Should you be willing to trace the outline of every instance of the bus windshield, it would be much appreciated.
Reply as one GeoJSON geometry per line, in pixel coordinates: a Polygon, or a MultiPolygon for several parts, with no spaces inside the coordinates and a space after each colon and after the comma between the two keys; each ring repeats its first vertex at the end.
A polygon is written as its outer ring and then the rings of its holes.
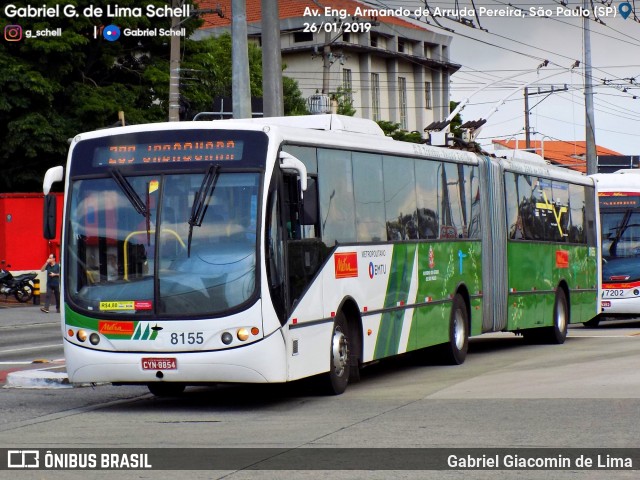
{"type": "Polygon", "coordinates": [[[238,307],[252,298],[256,289],[257,213],[260,173],[217,170],[215,182],[203,182],[211,173],[201,168],[196,174],[192,170],[134,176],[114,170],[102,178],[86,178],[73,181],[70,190],[70,217],[66,255],[68,272],[66,287],[72,303],[81,310],[108,315],[126,314],[180,316],[214,316],[238,307]],[[198,206],[197,223],[193,216],[193,207],[198,206]]]}
{"type": "Polygon", "coordinates": [[[602,210],[601,222],[602,226],[602,237],[603,279],[607,281],[617,280],[628,281],[640,280],[640,213],[629,209],[625,211],[608,211],[602,210]]]}

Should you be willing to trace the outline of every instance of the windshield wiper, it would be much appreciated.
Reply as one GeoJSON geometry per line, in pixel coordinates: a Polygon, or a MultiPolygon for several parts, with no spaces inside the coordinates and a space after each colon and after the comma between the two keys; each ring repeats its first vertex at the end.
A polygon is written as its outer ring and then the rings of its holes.
{"type": "Polygon", "coordinates": [[[147,186],[147,200],[146,205],[129,182],[121,173],[118,169],[112,168],[110,171],[111,176],[134,208],[138,213],[145,217],[146,231],[147,229],[148,244],[150,244],[150,220],[149,197],[149,189],[147,186]]]}
{"type": "Polygon", "coordinates": [[[610,256],[615,257],[617,256],[617,248],[618,244],[622,237],[622,236],[630,225],[629,223],[632,215],[632,209],[627,209],[621,222],[619,225],[609,230],[616,230],[614,239],[613,239],[609,249],[610,256]]]}
{"type": "Polygon", "coordinates": [[[193,201],[190,218],[188,219],[189,228],[187,249],[188,251],[188,257],[190,257],[190,251],[193,229],[194,226],[201,227],[204,218],[219,175],[218,175],[220,167],[219,165],[215,166],[211,165],[207,170],[204,177],[199,190],[196,194],[193,201]]]}
{"type": "Polygon", "coordinates": [[[145,204],[136,192],[131,185],[121,173],[116,169],[111,169],[110,173],[112,177],[117,184],[130,202],[136,211],[140,214],[146,217],[147,213],[147,209],[145,204]]]}

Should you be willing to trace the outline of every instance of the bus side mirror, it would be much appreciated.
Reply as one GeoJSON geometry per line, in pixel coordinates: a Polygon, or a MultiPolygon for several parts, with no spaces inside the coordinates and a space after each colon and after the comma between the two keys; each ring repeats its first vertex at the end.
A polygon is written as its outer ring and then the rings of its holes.
{"type": "Polygon", "coordinates": [[[57,216],[56,205],[56,199],[55,195],[50,195],[50,191],[53,183],[63,181],[64,179],[64,169],[61,165],[47,169],[43,181],[44,204],[43,219],[43,234],[44,238],[50,240],[56,238],[56,220],[57,216]]]}
{"type": "Polygon", "coordinates": [[[282,170],[288,170],[296,172],[299,178],[300,184],[300,195],[302,198],[303,192],[307,190],[307,171],[306,167],[303,162],[298,159],[292,155],[288,153],[282,151],[280,154],[280,165],[282,170]]]}
{"type": "Polygon", "coordinates": [[[56,238],[56,233],[57,227],[56,223],[57,215],[56,200],[56,196],[52,194],[49,194],[44,197],[43,226],[43,235],[45,239],[50,240],[56,238]]]}
{"type": "Polygon", "coordinates": [[[43,192],[45,196],[49,195],[51,188],[53,183],[63,181],[64,179],[64,170],[62,166],[58,166],[50,168],[46,171],[43,182],[43,192]]]}
{"type": "Polygon", "coordinates": [[[303,212],[302,225],[316,225],[319,223],[318,206],[318,202],[317,183],[315,178],[310,178],[308,181],[308,185],[303,203],[303,212]]]}

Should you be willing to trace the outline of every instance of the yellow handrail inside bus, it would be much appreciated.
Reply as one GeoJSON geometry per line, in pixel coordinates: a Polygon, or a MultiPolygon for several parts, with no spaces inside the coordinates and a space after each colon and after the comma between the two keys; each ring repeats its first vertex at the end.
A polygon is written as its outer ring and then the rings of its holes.
{"type": "MultiPolygon", "coordinates": [[[[128,280],[128,243],[131,237],[136,235],[145,234],[155,234],[155,230],[150,230],[134,231],[127,235],[124,242],[124,255],[123,259],[124,263],[124,280],[128,280]]],[[[162,229],[161,234],[165,233],[169,233],[176,237],[181,246],[186,249],[186,245],[183,241],[180,236],[175,230],[169,229],[162,229]]]]}

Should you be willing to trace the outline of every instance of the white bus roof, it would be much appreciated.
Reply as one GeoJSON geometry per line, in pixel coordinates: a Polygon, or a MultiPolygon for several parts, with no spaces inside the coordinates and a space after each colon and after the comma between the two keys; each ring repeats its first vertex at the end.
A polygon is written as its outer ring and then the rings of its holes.
{"type": "Polygon", "coordinates": [[[230,120],[244,123],[248,122],[260,124],[329,131],[336,132],[355,133],[385,137],[384,132],[377,123],[371,120],[333,114],[321,114],[319,115],[291,116],[285,117],[271,117],[247,119],[230,120]]]}
{"type": "Polygon", "coordinates": [[[602,173],[591,175],[596,181],[599,190],[620,191],[640,191],[640,169],[625,169],[610,173],[602,173]]]}

